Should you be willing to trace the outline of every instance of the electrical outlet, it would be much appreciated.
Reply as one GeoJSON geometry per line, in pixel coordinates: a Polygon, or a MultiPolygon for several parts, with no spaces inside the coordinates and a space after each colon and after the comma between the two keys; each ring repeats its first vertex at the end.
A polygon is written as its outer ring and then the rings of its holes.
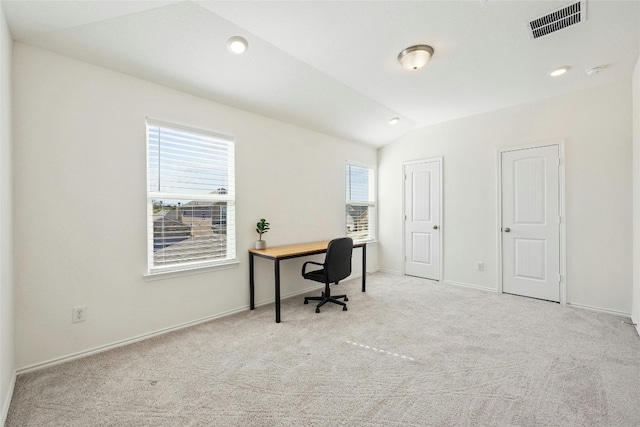
{"type": "Polygon", "coordinates": [[[72,321],[73,323],[82,322],[86,320],[86,306],[78,306],[73,308],[72,315],[72,321]]]}
{"type": "Polygon", "coordinates": [[[477,271],[484,271],[484,262],[477,262],[477,271]]]}

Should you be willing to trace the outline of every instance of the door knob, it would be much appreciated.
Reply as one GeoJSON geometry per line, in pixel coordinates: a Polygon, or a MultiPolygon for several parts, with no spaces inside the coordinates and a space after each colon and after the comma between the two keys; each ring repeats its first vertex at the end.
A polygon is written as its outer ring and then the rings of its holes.
{"type": "Polygon", "coordinates": [[[509,227],[505,227],[507,228],[504,228],[504,231],[508,233],[509,232],[511,231],[509,227]]]}
{"type": "Polygon", "coordinates": [[[437,230],[439,228],[437,227],[439,226],[435,225],[434,224],[433,229],[437,230]]]}

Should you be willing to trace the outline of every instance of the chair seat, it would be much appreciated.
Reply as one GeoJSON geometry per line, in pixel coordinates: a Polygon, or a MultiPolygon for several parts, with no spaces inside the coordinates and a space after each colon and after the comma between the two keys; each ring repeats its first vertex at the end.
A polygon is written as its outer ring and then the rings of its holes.
{"type": "Polygon", "coordinates": [[[306,279],[316,281],[321,283],[325,283],[325,273],[324,269],[320,269],[320,270],[311,271],[304,274],[303,277],[306,279]]]}

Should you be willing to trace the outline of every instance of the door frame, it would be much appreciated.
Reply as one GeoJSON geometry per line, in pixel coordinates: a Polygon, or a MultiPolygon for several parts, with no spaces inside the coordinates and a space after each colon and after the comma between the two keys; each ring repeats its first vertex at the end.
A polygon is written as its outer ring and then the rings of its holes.
{"type": "Polygon", "coordinates": [[[566,231],[567,219],[566,215],[565,160],[565,143],[564,139],[560,139],[544,143],[536,143],[524,145],[506,147],[498,149],[496,157],[497,161],[497,224],[496,228],[497,248],[497,265],[498,293],[503,294],[503,267],[502,262],[503,258],[502,233],[502,154],[507,152],[554,146],[558,147],[559,164],[558,168],[559,176],[558,186],[559,194],[559,214],[560,218],[559,231],[559,250],[560,258],[559,262],[560,274],[560,304],[565,306],[567,301],[566,294],[567,283],[566,264],[566,231]]]}
{"type": "MultiPolygon", "coordinates": [[[[436,281],[441,282],[443,281],[443,262],[444,258],[443,247],[444,226],[443,207],[443,203],[444,199],[443,194],[443,175],[444,161],[443,157],[435,157],[409,161],[404,161],[402,164],[402,246],[402,276],[406,275],[406,259],[407,255],[406,250],[406,185],[405,181],[406,177],[406,167],[412,165],[426,163],[438,162],[440,166],[439,169],[440,186],[439,190],[440,196],[439,211],[440,219],[439,223],[440,233],[439,246],[438,248],[440,256],[438,269],[439,273],[436,281]]],[[[434,279],[426,279],[430,280],[434,279]]]]}

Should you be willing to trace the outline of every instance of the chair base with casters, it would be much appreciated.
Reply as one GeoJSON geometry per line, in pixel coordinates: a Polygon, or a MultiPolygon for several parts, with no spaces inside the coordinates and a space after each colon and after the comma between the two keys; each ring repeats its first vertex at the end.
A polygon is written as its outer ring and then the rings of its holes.
{"type": "Polygon", "coordinates": [[[305,262],[302,268],[302,276],[306,279],[322,283],[326,286],[321,296],[317,297],[304,297],[304,304],[308,304],[309,301],[320,301],[316,308],[316,313],[320,313],[320,308],[328,302],[343,306],[343,311],[348,311],[345,302],[348,301],[347,295],[331,295],[330,286],[331,282],[337,284],[351,274],[351,262],[353,246],[353,240],[347,237],[335,239],[329,242],[324,263],[320,263],[312,261],[305,262]],[[306,267],[311,264],[322,267],[318,270],[306,272],[306,267]],[[345,301],[340,301],[341,298],[345,301]]]}
{"type": "MultiPolygon", "coordinates": [[[[316,307],[316,313],[320,313],[320,307],[329,302],[343,306],[343,311],[347,311],[347,305],[343,302],[338,299],[342,299],[346,302],[348,299],[347,295],[338,295],[332,296],[330,292],[329,284],[327,282],[325,285],[325,290],[320,297],[304,297],[304,304],[308,304],[309,301],[321,301],[316,307]]],[[[338,285],[338,282],[334,283],[338,285]]]]}

